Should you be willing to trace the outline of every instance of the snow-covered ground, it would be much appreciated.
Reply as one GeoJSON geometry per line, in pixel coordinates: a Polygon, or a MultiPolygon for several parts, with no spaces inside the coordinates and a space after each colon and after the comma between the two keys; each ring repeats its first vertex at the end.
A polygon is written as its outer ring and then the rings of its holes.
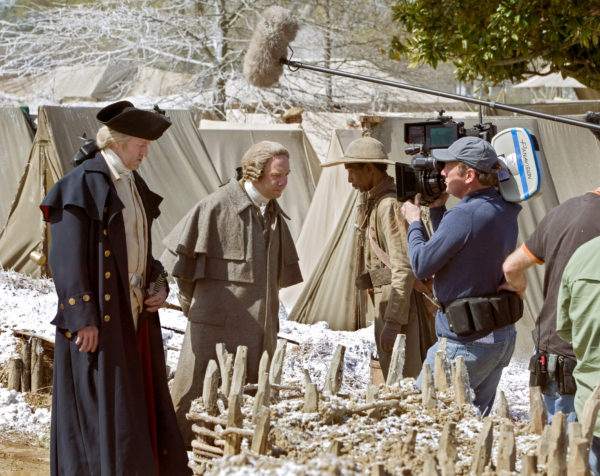
{"type": "MultiPolygon", "coordinates": [[[[365,388],[370,378],[370,356],[375,347],[372,327],[354,332],[343,332],[331,331],[324,322],[313,325],[306,325],[286,320],[285,312],[280,315],[280,335],[298,343],[288,345],[282,383],[298,383],[303,381],[303,369],[308,369],[313,381],[321,386],[324,381],[332,356],[338,344],[346,346],[343,384],[341,391],[347,393],[365,388]]],[[[5,364],[16,352],[17,339],[13,335],[13,329],[33,331],[37,334],[53,338],[55,330],[50,323],[55,313],[57,302],[52,280],[35,280],[14,272],[0,270],[0,365],[5,364]]],[[[34,410],[24,399],[21,393],[10,391],[0,385],[0,433],[9,430],[34,435],[43,440],[49,433],[49,411],[45,409],[34,410]]],[[[504,391],[513,418],[523,421],[528,419],[529,396],[527,362],[514,360],[505,370],[500,385],[500,390],[504,391]]],[[[175,369],[186,323],[182,314],[174,310],[161,310],[161,323],[168,328],[162,331],[168,350],[167,360],[171,368],[175,369]]],[[[173,289],[168,301],[176,303],[173,289]]]]}

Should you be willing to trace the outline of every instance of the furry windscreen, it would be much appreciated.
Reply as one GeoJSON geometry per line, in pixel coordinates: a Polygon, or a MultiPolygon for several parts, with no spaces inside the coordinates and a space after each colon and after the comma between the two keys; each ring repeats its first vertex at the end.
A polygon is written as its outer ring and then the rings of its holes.
{"type": "Polygon", "coordinates": [[[257,25],[250,41],[248,49],[244,59],[243,73],[250,84],[262,88],[270,87],[277,82],[283,71],[283,66],[280,62],[280,58],[286,58],[288,45],[294,40],[299,28],[299,24],[290,10],[277,6],[272,6],[264,11],[257,25]]]}

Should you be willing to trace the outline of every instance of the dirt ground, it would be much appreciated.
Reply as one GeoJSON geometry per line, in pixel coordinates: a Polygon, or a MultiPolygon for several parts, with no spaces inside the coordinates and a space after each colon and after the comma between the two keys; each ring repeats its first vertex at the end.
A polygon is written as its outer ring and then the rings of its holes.
{"type": "Polygon", "coordinates": [[[45,476],[50,473],[49,458],[49,449],[39,446],[34,442],[18,435],[3,435],[0,439],[0,474],[14,476],[45,476]]]}

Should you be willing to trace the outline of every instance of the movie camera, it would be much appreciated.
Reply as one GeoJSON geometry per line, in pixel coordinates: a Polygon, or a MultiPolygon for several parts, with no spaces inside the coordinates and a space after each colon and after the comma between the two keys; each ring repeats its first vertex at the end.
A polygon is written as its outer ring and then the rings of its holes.
{"type": "Polygon", "coordinates": [[[498,172],[499,189],[505,201],[518,202],[531,198],[539,192],[543,176],[541,165],[541,155],[539,145],[535,137],[524,128],[510,128],[498,133],[495,124],[481,122],[470,128],[465,128],[463,122],[453,121],[452,117],[443,115],[444,111],[440,110],[436,118],[423,122],[405,123],[404,128],[404,140],[408,145],[405,149],[405,154],[413,156],[410,164],[396,163],[396,176],[397,198],[401,201],[412,199],[417,193],[421,193],[421,204],[428,205],[435,201],[445,190],[446,186],[444,178],[441,174],[444,164],[438,162],[430,155],[430,151],[436,149],[446,149],[459,138],[467,136],[474,136],[490,142],[499,156],[501,167],[498,172]]]}

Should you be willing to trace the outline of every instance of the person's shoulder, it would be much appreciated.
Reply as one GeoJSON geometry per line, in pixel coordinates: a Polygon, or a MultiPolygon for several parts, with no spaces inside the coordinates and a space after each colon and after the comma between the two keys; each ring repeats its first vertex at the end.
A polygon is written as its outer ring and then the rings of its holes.
{"type": "Polygon", "coordinates": [[[598,272],[598,262],[597,258],[600,254],[600,237],[596,237],[584,243],[575,250],[569,259],[563,273],[563,281],[569,281],[577,276],[582,277],[589,277],[593,276],[597,280],[598,272]]]}
{"type": "Polygon", "coordinates": [[[231,180],[218,188],[197,202],[187,215],[196,214],[203,215],[227,213],[238,208],[235,203],[243,199],[243,194],[245,194],[240,185],[237,181],[231,180]]]}
{"type": "Polygon", "coordinates": [[[217,206],[226,205],[230,202],[232,196],[236,194],[240,188],[239,184],[234,180],[230,180],[230,181],[222,185],[202,199],[198,204],[199,205],[205,207],[213,207],[217,206]]]}
{"type": "Polygon", "coordinates": [[[401,203],[397,199],[395,194],[390,193],[381,197],[378,201],[377,208],[383,208],[387,209],[391,208],[395,209],[397,208],[401,208],[401,203]]]}

